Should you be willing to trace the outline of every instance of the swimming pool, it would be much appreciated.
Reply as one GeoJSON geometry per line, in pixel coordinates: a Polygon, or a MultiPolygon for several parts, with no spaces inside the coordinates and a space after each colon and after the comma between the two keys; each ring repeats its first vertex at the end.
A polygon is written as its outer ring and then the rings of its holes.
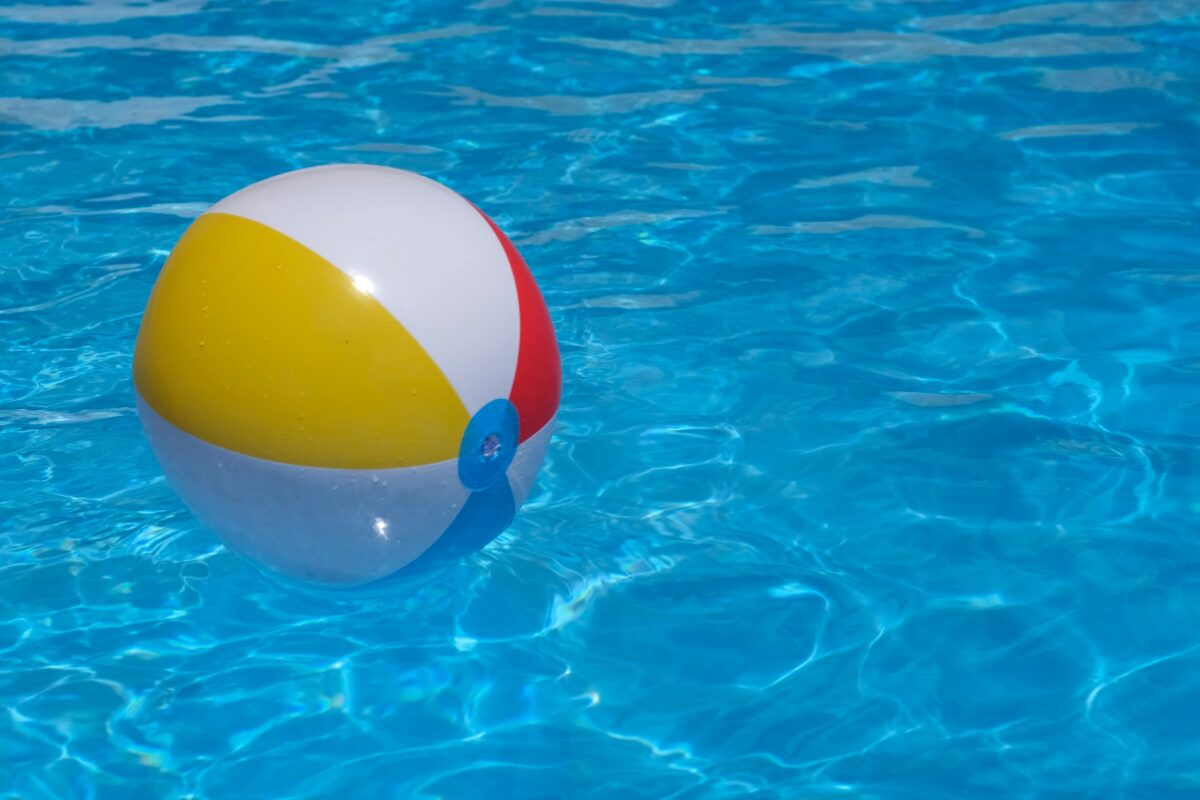
{"type": "Polygon", "coordinates": [[[1094,2],[769,2],[455,0],[415,4],[101,0],[73,6],[24,3],[0,7],[0,797],[10,798],[741,798],[1193,797],[1200,793],[1200,549],[1200,271],[1200,4],[1186,0],[1094,2]],[[539,280],[558,330],[566,380],[559,428],[538,486],[510,531],[479,554],[428,576],[351,592],[300,588],[257,571],[197,524],[165,483],[138,426],[130,377],[134,337],[151,284],[178,235],[206,205],[251,182],[288,169],[344,161],[392,165],[435,176],[470,197],[510,233],[539,280]]]}

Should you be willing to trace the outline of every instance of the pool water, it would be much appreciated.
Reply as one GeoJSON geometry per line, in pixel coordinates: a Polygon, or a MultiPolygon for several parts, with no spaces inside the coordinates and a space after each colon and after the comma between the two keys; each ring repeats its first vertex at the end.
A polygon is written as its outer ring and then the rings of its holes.
{"type": "Polygon", "coordinates": [[[80,5],[19,2],[0,7],[0,798],[43,798],[1183,798],[1200,796],[1200,6],[1193,0],[1091,2],[530,0],[376,3],[93,0],[80,5]],[[478,554],[424,576],[346,592],[305,588],[257,571],[197,524],[163,480],[137,421],[130,375],[134,336],[151,286],[177,236],[210,203],[246,184],[289,169],[347,160],[413,169],[450,184],[490,213],[518,244],[542,286],[561,340],[565,383],[560,425],[539,484],[511,530],[478,554]]]}

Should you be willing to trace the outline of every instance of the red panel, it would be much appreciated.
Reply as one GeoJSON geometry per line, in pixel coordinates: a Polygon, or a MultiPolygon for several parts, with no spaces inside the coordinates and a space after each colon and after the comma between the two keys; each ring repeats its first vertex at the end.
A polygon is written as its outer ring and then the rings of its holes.
{"type": "Polygon", "coordinates": [[[550,315],[532,274],[514,245],[487,215],[480,211],[502,244],[511,266],[517,291],[520,320],[520,338],[517,365],[509,399],[517,409],[519,417],[519,442],[523,442],[536,433],[553,417],[559,407],[561,391],[561,360],[550,315]]]}

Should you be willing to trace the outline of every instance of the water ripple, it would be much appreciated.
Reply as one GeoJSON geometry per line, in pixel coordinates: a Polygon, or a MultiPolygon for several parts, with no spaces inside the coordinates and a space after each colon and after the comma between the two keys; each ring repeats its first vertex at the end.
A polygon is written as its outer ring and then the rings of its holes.
{"type": "Polygon", "coordinates": [[[985,232],[976,228],[928,219],[903,215],[866,215],[852,219],[825,221],[796,222],[786,225],[765,225],[755,226],[751,232],[760,235],[782,235],[795,233],[814,234],[835,234],[874,229],[947,229],[959,231],[972,238],[980,238],[986,235],[985,232]]]}
{"type": "Polygon", "coordinates": [[[1180,76],[1170,72],[1152,72],[1147,70],[1116,67],[1093,67],[1073,70],[1046,70],[1041,73],[1040,84],[1044,88],[1061,91],[1095,93],[1130,90],[1165,91],[1171,84],[1180,80],[1180,76]]]}
{"type": "Polygon", "coordinates": [[[46,131],[63,131],[81,127],[116,128],[133,125],[151,125],[165,121],[207,119],[211,121],[254,119],[254,117],[218,117],[198,118],[190,115],[204,108],[237,104],[229,96],[209,96],[205,97],[140,97],[123,100],[102,101],[41,98],[0,97],[0,123],[15,123],[46,131]]]}
{"type": "Polygon", "coordinates": [[[878,31],[855,31],[843,33],[819,33],[791,30],[774,26],[741,26],[739,36],[717,39],[666,39],[658,41],[623,40],[582,37],[565,37],[562,42],[590,49],[613,50],[632,55],[655,58],[671,55],[736,55],[759,49],[784,49],[830,57],[858,64],[879,64],[923,61],[930,58],[952,56],[1003,59],[1031,59],[1058,58],[1088,54],[1116,54],[1138,52],[1142,46],[1133,39],[1117,36],[1092,36],[1069,34],[1033,35],[980,43],[925,34],[878,31]]]}
{"type": "Polygon", "coordinates": [[[991,14],[968,14],[928,17],[914,21],[915,26],[923,30],[940,31],[986,30],[1013,25],[1050,25],[1116,28],[1145,26],[1193,16],[1200,10],[1200,5],[1194,0],[1132,0],[1128,2],[1076,2],[1029,5],[991,14]]]}
{"type": "Polygon", "coordinates": [[[612,114],[626,114],[657,106],[694,103],[716,89],[661,90],[597,96],[552,95],[544,96],[505,96],[493,94],[466,86],[451,86],[457,105],[482,105],[491,107],[531,109],[562,116],[612,114]]]}
{"type": "Polygon", "coordinates": [[[199,13],[209,5],[208,0],[157,0],[151,3],[134,0],[85,0],[85,2],[66,5],[51,5],[17,4],[0,7],[0,19],[31,23],[45,23],[63,25],[91,25],[150,17],[172,17],[199,13]]]}
{"type": "Polygon", "coordinates": [[[999,134],[1002,138],[1012,140],[1085,136],[1108,136],[1128,134],[1135,131],[1158,127],[1158,123],[1128,122],[1101,122],[1037,126],[1008,131],[999,134]]]}

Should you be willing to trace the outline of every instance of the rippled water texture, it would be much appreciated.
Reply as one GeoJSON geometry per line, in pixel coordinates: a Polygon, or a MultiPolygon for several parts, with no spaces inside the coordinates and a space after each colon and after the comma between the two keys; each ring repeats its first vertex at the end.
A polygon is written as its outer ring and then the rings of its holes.
{"type": "Polygon", "coordinates": [[[0,5],[0,797],[11,798],[886,798],[1187,798],[1200,796],[1200,230],[1200,1],[1043,2],[581,0],[375,3],[96,0],[84,5],[0,5]],[[130,376],[133,339],[152,281],[188,220],[229,191],[281,171],[340,160],[393,165],[433,175],[472,198],[510,232],[540,280],[561,338],[566,382],[561,424],[539,486],[512,529],[480,554],[433,575],[351,592],[307,590],[259,573],[196,524],[163,480],[136,422],[130,376]]]}

